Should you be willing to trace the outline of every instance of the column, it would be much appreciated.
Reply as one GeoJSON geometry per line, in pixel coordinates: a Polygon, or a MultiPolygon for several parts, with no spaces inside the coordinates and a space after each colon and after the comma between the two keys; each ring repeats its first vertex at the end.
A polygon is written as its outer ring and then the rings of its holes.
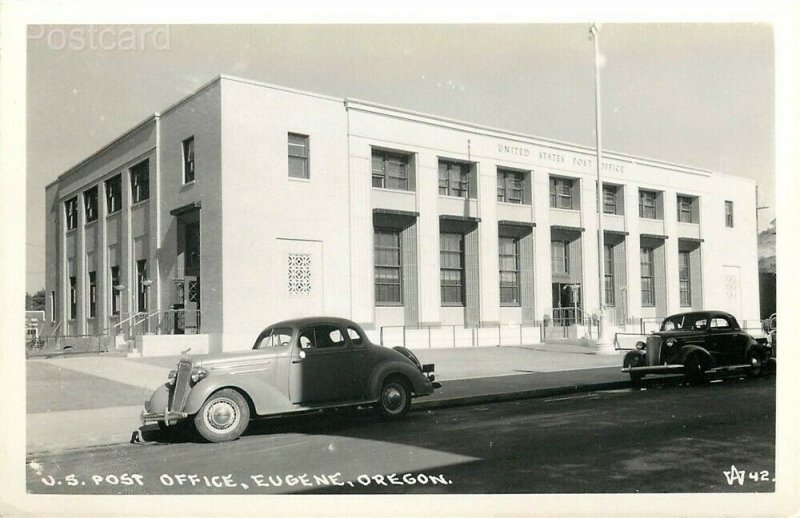
{"type": "Polygon", "coordinates": [[[438,205],[438,161],[436,156],[432,154],[419,154],[416,161],[418,168],[416,172],[417,185],[416,208],[419,213],[417,234],[418,242],[425,245],[417,247],[417,258],[419,281],[418,285],[419,293],[419,325],[440,324],[441,293],[440,289],[439,228],[438,205]]]}
{"type": "Polygon", "coordinates": [[[492,325],[499,323],[499,308],[500,304],[499,289],[498,223],[497,214],[497,178],[496,167],[492,165],[478,168],[478,198],[479,216],[481,220],[479,224],[477,257],[478,263],[479,301],[479,310],[478,319],[480,323],[492,325]]]}
{"type": "Polygon", "coordinates": [[[374,230],[372,222],[371,189],[371,147],[365,143],[355,142],[351,139],[349,144],[350,208],[350,263],[351,317],[354,321],[365,324],[371,324],[375,322],[374,305],[374,280],[373,247],[374,230]]]}

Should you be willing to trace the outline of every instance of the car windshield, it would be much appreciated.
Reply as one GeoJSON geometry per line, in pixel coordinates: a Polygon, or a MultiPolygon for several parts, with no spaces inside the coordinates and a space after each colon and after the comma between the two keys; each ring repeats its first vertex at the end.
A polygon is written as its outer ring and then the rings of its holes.
{"type": "Polygon", "coordinates": [[[683,314],[681,315],[676,315],[666,318],[661,325],[661,331],[682,330],[705,330],[708,324],[708,319],[707,315],[701,314],[683,314]]]}

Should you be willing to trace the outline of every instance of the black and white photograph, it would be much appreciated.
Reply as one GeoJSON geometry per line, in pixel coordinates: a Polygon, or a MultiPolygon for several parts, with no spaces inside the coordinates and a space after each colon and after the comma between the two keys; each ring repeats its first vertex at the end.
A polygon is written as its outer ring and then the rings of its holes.
{"type": "Polygon", "coordinates": [[[558,5],[547,3],[422,4],[289,3],[118,4],[4,1],[2,155],[3,340],[2,357],[4,515],[442,515],[792,515],[798,512],[796,347],[792,339],[795,239],[797,6],[782,2],[734,4],[731,12],[690,15],[659,3],[662,13],[631,13],[616,3],[558,5]]]}

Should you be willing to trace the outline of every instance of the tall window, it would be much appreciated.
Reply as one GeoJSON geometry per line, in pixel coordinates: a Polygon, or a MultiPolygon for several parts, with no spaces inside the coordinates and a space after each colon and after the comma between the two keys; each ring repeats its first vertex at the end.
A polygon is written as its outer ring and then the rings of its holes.
{"type": "Polygon", "coordinates": [[[497,201],[500,202],[520,204],[524,204],[524,173],[522,172],[507,170],[498,168],[497,173],[497,201]]]}
{"type": "Polygon", "coordinates": [[[310,178],[309,161],[309,136],[290,133],[288,135],[288,161],[289,169],[288,173],[290,177],[307,179],[310,178]]]}
{"type": "Polygon", "coordinates": [[[376,230],[374,234],[374,249],[375,303],[381,305],[402,305],[401,272],[401,245],[400,232],[392,230],[376,230]]]}
{"type": "Polygon", "coordinates": [[[56,299],[55,291],[54,290],[50,292],[50,296],[51,318],[51,322],[55,323],[56,321],[57,312],[56,299]]]}
{"type": "Polygon", "coordinates": [[[519,241],[513,238],[500,236],[499,241],[499,271],[500,293],[500,303],[504,306],[520,306],[520,292],[519,245],[519,241]]]}
{"type": "Polygon", "coordinates": [[[604,287],[605,293],[605,303],[609,306],[615,306],[615,300],[614,258],[613,247],[610,245],[604,245],[604,273],[605,283],[604,287]]]}
{"type": "Polygon", "coordinates": [[[183,177],[185,183],[189,183],[195,181],[195,157],[194,136],[192,136],[182,142],[183,177]]]}
{"type": "Polygon", "coordinates": [[[121,175],[116,175],[105,182],[105,188],[107,207],[107,214],[115,213],[121,209],[121,175]]]}
{"type": "Polygon", "coordinates": [[[654,250],[651,248],[646,248],[642,247],[640,251],[641,283],[642,295],[642,306],[649,307],[655,306],[654,271],[653,258],[654,250]]]}
{"type": "Polygon", "coordinates": [[[441,288],[441,301],[443,305],[464,305],[465,301],[464,282],[465,275],[464,262],[464,235],[456,233],[442,233],[440,236],[440,266],[441,288]]]}
{"type": "Polygon", "coordinates": [[[70,292],[70,297],[69,318],[74,320],[77,316],[77,295],[76,276],[69,276],[70,292]]]}
{"type": "Polygon", "coordinates": [[[453,162],[440,160],[438,172],[439,176],[439,194],[443,195],[469,198],[469,186],[470,164],[461,162],[453,162]]]}
{"type": "Polygon", "coordinates": [[[726,227],[733,228],[734,226],[734,212],[733,201],[725,201],[725,223],[726,227]]]}
{"type": "Polygon", "coordinates": [[[73,197],[65,202],[66,226],[68,230],[72,230],[76,228],[78,219],[77,206],[77,197],[73,197]]]}
{"type": "Polygon", "coordinates": [[[690,261],[690,252],[686,251],[681,251],[679,254],[679,271],[680,293],[680,306],[691,307],[691,284],[690,261]]]}
{"type": "Polygon", "coordinates": [[[574,188],[574,180],[564,178],[550,177],[549,187],[550,193],[550,208],[567,209],[576,209],[577,207],[574,202],[573,190],[574,188]]]}
{"type": "Polygon", "coordinates": [[[149,160],[146,160],[130,168],[132,196],[132,203],[137,203],[149,199],[149,160]]]}
{"type": "Polygon", "coordinates": [[[146,259],[136,260],[137,266],[137,295],[138,293],[137,302],[137,311],[142,312],[147,311],[147,293],[148,287],[146,283],[147,279],[147,263],[146,259]]]}
{"type": "Polygon", "coordinates": [[[691,197],[681,196],[677,196],[677,216],[679,222],[689,223],[693,223],[693,200],[691,197]]]}
{"type": "Polygon", "coordinates": [[[117,288],[120,284],[120,270],[119,266],[111,266],[111,288],[110,292],[111,304],[111,315],[119,315],[120,309],[120,292],[117,288]]]}
{"type": "Polygon", "coordinates": [[[551,241],[551,264],[552,272],[558,274],[569,274],[569,249],[568,242],[564,241],[551,241]]]}
{"type": "Polygon", "coordinates": [[[409,186],[409,160],[407,155],[374,149],[372,151],[372,187],[404,190],[408,190],[409,186]]]}
{"type": "Polygon", "coordinates": [[[656,203],[657,193],[652,191],[640,190],[639,193],[639,216],[642,218],[657,219],[656,203]]]}
{"type": "Polygon", "coordinates": [[[88,223],[96,220],[98,216],[98,189],[96,185],[84,192],[83,196],[84,198],[84,205],[85,221],[88,223]]]}
{"type": "Polygon", "coordinates": [[[88,273],[89,281],[89,291],[88,295],[89,303],[89,317],[91,318],[96,317],[96,271],[92,271],[88,273]]]}
{"type": "Polygon", "coordinates": [[[617,199],[617,193],[618,187],[613,185],[607,185],[603,184],[603,212],[606,214],[618,214],[617,199]]]}

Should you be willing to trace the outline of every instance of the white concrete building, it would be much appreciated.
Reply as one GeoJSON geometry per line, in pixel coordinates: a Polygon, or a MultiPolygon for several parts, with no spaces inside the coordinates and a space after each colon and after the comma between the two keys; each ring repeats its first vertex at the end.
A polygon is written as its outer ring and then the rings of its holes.
{"type": "MultiPolygon", "coordinates": [[[[272,322],[291,317],[323,314],[350,318],[362,324],[376,340],[431,346],[536,342],[567,327],[573,335],[600,306],[595,157],[592,149],[350,99],[338,99],[222,75],[166,110],[152,116],[59,177],[47,187],[47,316],[57,333],[67,335],[137,335],[140,344],[172,352],[190,342],[196,351],[249,349],[258,331],[272,322]]],[[[603,201],[606,254],[606,300],[618,324],[638,329],[641,322],[694,308],[729,310],[741,321],[759,319],[755,181],[611,152],[603,158],[603,201]]]]}

